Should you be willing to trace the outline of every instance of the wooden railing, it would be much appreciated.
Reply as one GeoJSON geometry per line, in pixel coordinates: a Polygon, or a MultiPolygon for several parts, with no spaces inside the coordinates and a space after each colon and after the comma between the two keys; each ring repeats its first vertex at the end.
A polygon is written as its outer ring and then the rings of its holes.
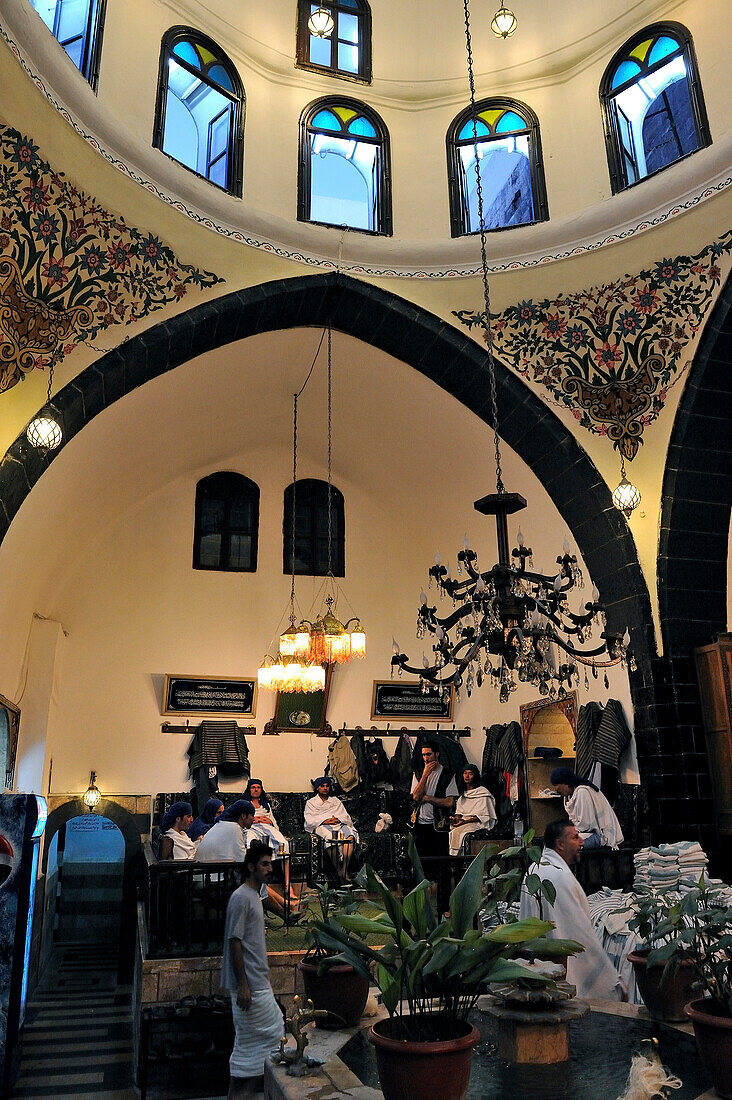
{"type": "Polygon", "coordinates": [[[149,863],[146,908],[148,940],[148,958],[219,954],[222,950],[226,907],[231,894],[243,883],[245,876],[243,863],[221,862],[202,863],[178,861],[165,861],[149,863]]]}

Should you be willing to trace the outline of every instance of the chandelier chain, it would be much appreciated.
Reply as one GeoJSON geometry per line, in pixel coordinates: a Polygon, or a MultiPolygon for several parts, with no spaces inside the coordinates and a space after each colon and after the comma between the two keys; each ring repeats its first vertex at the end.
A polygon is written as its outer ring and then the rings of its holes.
{"type": "Polygon", "coordinates": [[[297,463],[297,422],[298,400],[299,394],[295,393],[293,397],[293,482],[292,505],[291,542],[291,591],[290,595],[292,614],[294,620],[295,578],[295,550],[296,528],[296,485],[297,463]]]}
{"type": "Polygon", "coordinates": [[[328,566],[327,575],[332,577],[332,335],[331,326],[328,325],[327,360],[327,381],[328,393],[327,397],[328,415],[328,499],[327,510],[328,532],[327,540],[328,556],[328,566]]]}
{"type": "Polygon", "coordinates": [[[470,26],[469,0],[464,0],[464,11],[471,113],[473,129],[478,212],[484,306],[483,323],[488,356],[488,367],[492,416],[493,422],[497,493],[505,493],[505,487],[503,482],[498,425],[498,410],[492,335],[490,321],[491,317],[490,294],[488,278],[487,251],[482,184],[478,151],[477,121],[472,41],[470,26]]]}

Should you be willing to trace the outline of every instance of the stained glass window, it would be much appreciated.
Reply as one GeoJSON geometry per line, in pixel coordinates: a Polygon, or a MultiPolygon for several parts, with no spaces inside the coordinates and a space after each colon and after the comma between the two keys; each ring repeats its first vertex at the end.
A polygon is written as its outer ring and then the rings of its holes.
{"type": "MultiPolygon", "coordinates": [[[[295,573],[299,575],[325,576],[328,571],[328,483],[315,479],[298,480],[295,496],[296,505],[295,526],[295,573]]],[[[345,576],[345,543],[344,500],[343,495],[335,486],[331,486],[331,567],[334,576],[345,576]]],[[[283,574],[292,574],[292,526],[293,486],[289,484],[284,495],[283,538],[283,574]]]]}
{"type": "Polygon", "coordinates": [[[242,181],[242,124],[244,97],[242,85],[233,65],[216,44],[200,33],[183,28],[175,28],[164,37],[162,46],[154,145],[180,163],[225,190],[240,196],[242,181]]]}
{"type": "Polygon", "coordinates": [[[391,213],[388,135],[382,122],[375,113],[358,102],[341,99],[328,99],[309,105],[301,120],[301,130],[298,215],[300,220],[347,227],[380,234],[391,234],[391,213]]]}
{"type": "Polygon", "coordinates": [[[486,230],[500,230],[545,220],[548,216],[542,164],[538,120],[529,108],[512,100],[496,98],[477,103],[475,118],[468,107],[452,122],[447,139],[452,236],[458,236],[478,232],[480,228],[478,208],[478,186],[476,166],[476,145],[483,205],[483,222],[486,230]]]}
{"type": "Polygon", "coordinates": [[[31,0],[31,4],[51,32],[92,87],[96,89],[106,0],[31,0]]]}
{"type": "Polygon", "coordinates": [[[219,472],[204,478],[198,483],[196,492],[193,567],[199,569],[256,572],[257,565],[260,488],[252,481],[239,473],[219,472]]]}
{"type": "Polygon", "coordinates": [[[670,23],[648,27],[639,32],[615,54],[603,77],[600,94],[605,120],[606,141],[613,193],[619,191],[672,164],[711,142],[691,36],[680,24],[670,23]]]}
{"type": "Polygon", "coordinates": [[[371,82],[371,15],[369,5],[363,0],[299,0],[297,46],[297,62],[299,66],[347,78],[371,82]],[[327,10],[333,21],[333,29],[327,37],[319,37],[311,33],[308,24],[310,17],[319,8],[327,10]]]}

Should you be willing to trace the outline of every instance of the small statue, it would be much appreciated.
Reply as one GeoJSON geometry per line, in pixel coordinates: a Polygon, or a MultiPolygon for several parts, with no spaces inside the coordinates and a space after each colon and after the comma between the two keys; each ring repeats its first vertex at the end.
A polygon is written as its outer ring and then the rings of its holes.
{"type": "Polygon", "coordinates": [[[288,1036],[284,1035],[280,1041],[280,1047],[272,1056],[273,1061],[287,1066],[286,1075],[297,1077],[306,1076],[314,1068],[323,1064],[322,1060],[306,1055],[304,1051],[310,1040],[302,1028],[312,1021],[327,1018],[330,1014],[327,1010],[315,1009],[312,1001],[308,1000],[302,1008],[299,995],[295,995],[292,1015],[286,1018],[286,1028],[295,1039],[296,1045],[295,1050],[287,1048],[288,1036]]]}

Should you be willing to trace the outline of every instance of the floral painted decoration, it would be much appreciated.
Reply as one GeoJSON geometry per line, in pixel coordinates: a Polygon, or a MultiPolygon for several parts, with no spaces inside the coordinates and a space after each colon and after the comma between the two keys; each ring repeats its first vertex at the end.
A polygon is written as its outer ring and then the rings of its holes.
{"type": "MultiPolygon", "coordinates": [[[[632,460],[642,442],[642,431],[660,415],[670,385],[677,380],[686,365],[679,363],[685,347],[700,329],[721,280],[719,258],[732,250],[732,230],[694,256],[660,260],[653,268],[602,286],[548,301],[521,300],[491,320],[494,353],[526,379],[544,388],[550,400],[572,412],[582,428],[608,436],[626,459],[632,460]]],[[[484,326],[483,313],[465,309],[452,312],[469,329],[484,326]]]]}
{"type": "Polygon", "coordinates": [[[110,213],[41,158],[37,144],[14,129],[0,126],[0,393],[13,387],[32,369],[58,363],[80,343],[93,341],[103,329],[133,322],[171,302],[180,301],[191,287],[208,288],[221,281],[217,275],[179,262],[171,248],[153,234],[128,225],[120,216],[110,213]]]}

